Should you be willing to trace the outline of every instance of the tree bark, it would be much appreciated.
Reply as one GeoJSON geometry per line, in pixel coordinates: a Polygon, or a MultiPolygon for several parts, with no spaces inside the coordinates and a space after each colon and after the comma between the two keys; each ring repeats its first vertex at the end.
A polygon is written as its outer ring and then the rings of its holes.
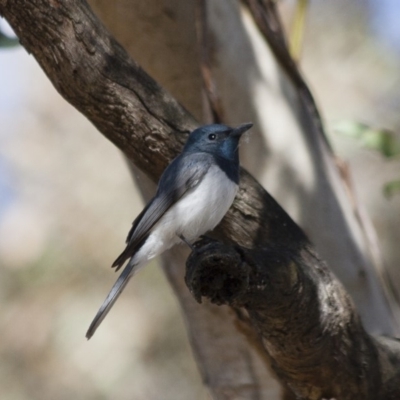
{"type": "Polygon", "coordinates": [[[201,302],[203,296],[214,303],[245,309],[253,326],[257,328],[265,348],[271,359],[271,364],[278,376],[295,394],[297,398],[314,400],[334,398],[344,400],[368,399],[372,400],[400,398],[400,341],[372,337],[365,332],[351,299],[342,286],[315,253],[314,249],[306,244],[303,248],[289,250],[286,246],[273,245],[251,250],[210,240],[199,242],[187,261],[186,282],[197,301],[201,302]]]}
{"type": "MultiPolygon", "coordinates": [[[[139,168],[155,182],[167,164],[180,150],[189,131],[198,125],[173,97],[148,76],[127,54],[99,22],[84,1],[70,0],[60,0],[56,2],[48,0],[0,0],[0,14],[7,18],[27,50],[32,53],[62,96],[80,111],[139,168]]],[[[258,254],[258,248],[285,248],[288,253],[304,256],[306,250],[313,252],[305,235],[301,230],[263,188],[246,172],[242,169],[240,190],[234,204],[215,233],[229,243],[234,243],[258,254]]],[[[262,351],[256,335],[252,334],[254,352],[248,349],[249,345],[235,335],[233,346],[239,354],[243,348],[249,358],[244,357],[241,362],[246,365],[238,370],[246,370],[251,372],[235,383],[235,378],[228,377],[224,384],[223,380],[214,385],[212,373],[208,375],[212,357],[205,357],[203,376],[218,398],[266,398],[268,390],[263,384],[263,377],[269,375],[263,370],[268,353],[262,351]],[[250,371],[256,366],[255,373],[250,371]]],[[[223,346],[226,342],[222,338],[221,334],[229,335],[237,321],[227,309],[220,309],[220,314],[225,322],[231,317],[231,325],[223,325],[226,329],[209,336],[205,342],[220,339],[223,346]]],[[[293,384],[288,365],[282,362],[277,369],[283,383],[293,384]]],[[[181,294],[183,290],[179,280],[180,268],[171,268],[169,276],[181,294]]],[[[185,311],[192,307],[191,316],[199,310],[182,295],[180,299],[185,311]]],[[[310,271],[315,267],[310,259],[305,258],[301,260],[310,271]]],[[[198,328],[209,334],[218,323],[217,317],[207,329],[198,328]]],[[[328,283],[318,276],[317,283],[323,286],[328,283]]],[[[387,374],[383,379],[393,382],[392,374],[387,374]]],[[[329,344],[339,350],[341,345],[335,342],[329,344]]],[[[228,366],[230,360],[223,359],[218,360],[228,366]]],[[[289,315],[293,315],[288,308],[289,315]]]]}

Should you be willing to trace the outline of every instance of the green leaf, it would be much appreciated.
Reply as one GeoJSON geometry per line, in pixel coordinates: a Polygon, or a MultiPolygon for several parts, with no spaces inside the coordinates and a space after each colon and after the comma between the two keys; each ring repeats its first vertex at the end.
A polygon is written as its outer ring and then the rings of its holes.
{"type": "Polygon", "coordinates": [[[400,155],[400,140],[394,133],[384,129],[375,129],[361,123],[353,121],[342,121],[334,127],[335,131],[343,135],[359,140],[363,146],[380,152],[385,157],[389,158],[400,155]]]}
{"type": "Polygon", "coordinates": [[[387,131],[378,131],[370,130],[365,133],[363,140],[363,144],[367,147],[378,151],[386,157],[389,158],[400,154],[400,145],[399,141],[395,138],[393,134],[387,131]]]}
{"type": "Polygon", "coordinates": [[[344,136],[347,136],[353,138],[357,138],[357,139],[361,138],[363,133],[367,128],[368,130],[368,126],[359,122],[348,120],[343,120],[335,124],[334,128],[335,132],[336,132],[344,136]]]}
{"type": "Polygon", "coordinates": [[[384,195],[388,198],[392,198],[396,193],[400,193],[400,180],[395,180],[397,181],[392,181],[384,185],[383,189],[384,195]]]}

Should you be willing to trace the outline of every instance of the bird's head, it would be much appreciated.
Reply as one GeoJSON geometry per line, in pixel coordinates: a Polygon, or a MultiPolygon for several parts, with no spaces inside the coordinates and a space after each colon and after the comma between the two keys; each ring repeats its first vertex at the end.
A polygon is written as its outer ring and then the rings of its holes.
{"type": "Polygon", "coordinates": [[[217,124],[205,125],[198,128],[191,132],[185,145],[184,152],[205,152],[228,159],[233,160],[237,159],[239,142],[241,135],[252,127],[253,123],[246,123],[234,128],[221,124],[217,124]]]}

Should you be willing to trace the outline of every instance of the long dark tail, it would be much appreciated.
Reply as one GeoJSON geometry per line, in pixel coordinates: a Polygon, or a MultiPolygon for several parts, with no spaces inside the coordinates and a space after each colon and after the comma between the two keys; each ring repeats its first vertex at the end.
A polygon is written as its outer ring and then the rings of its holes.
{"type": "Polygon", "coordinates": [[[133,275],[133,271],[137,264],[133,264],[131,259],[117,280],[97,313],[90,326],[86,334],[86,338],[90,339],[93,335],[114,304],[133,275]]]}

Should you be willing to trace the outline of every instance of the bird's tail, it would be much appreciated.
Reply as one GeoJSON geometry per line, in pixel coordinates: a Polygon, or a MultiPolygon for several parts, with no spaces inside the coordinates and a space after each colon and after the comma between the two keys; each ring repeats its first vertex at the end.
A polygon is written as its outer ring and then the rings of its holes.
{"type": "Polygon", "coordinates": [[[97,313],[90,326],[86,334],[86,338],[90,339],[93,335],[114,304],[133,275],[134,270],[137,265],[133,263],[131,259],[117,280],[97,313]]]}

